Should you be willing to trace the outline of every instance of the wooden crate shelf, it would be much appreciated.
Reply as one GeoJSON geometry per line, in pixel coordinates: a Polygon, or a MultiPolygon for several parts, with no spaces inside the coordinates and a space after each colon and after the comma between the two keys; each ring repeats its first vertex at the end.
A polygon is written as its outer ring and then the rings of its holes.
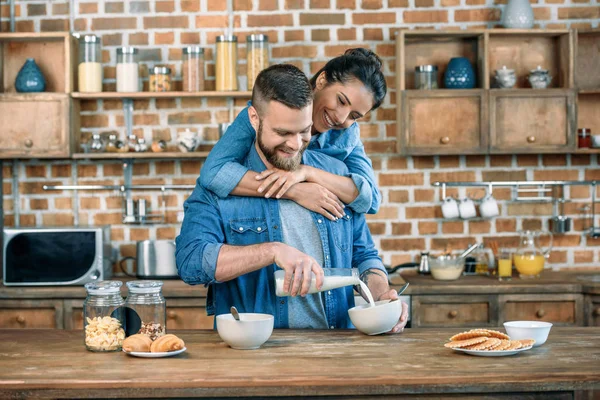
{"type": "Polygon", "coordinates": [[[251,98],[253,92],[245,91],[212,91],[190,92],[179,91],[175,92],[138,92],[132,93],[110,92],[87,93],[75,92],[71,94],[74,99],[88,100],[107,99],[150,99],[155,98],[159,99],[164,98],[247,98],[251,98]]]}
{"type": "Polygon", "coordinates": [[[576,74],[575,84],[581,90],[596,90],[600,91],[600,29],[592,30],[578,30],[575,36],[576,62],[576,74]]]}
{"type": "Polygon", "coordinates": [[[192,152],[188,153],[178,152],[159,152],[161,153],[147,152],[138,153],[132,152],[127,153],[76,153],[72,155],[72,159],[89,159],[100,160],[123,159],[202,159],[208,157],[208,152],[192,152]]]}

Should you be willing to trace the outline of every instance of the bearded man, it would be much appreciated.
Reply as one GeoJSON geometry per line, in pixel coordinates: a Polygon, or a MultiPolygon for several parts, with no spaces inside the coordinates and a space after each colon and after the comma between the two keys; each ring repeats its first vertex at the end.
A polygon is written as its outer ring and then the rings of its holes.
{"type": "MultiPolygon", "coordinates": [[[[207,314],[212,315],[226,314],[233,305],[241,312],[266,313],[274,316],[274,328],[312,328],[319,329],[352,328],[347,311],[354,306],[353,287],[345,287],[318,293],[308,293],[312,278],[320,288],[323,281],[323,268],[356,268],[376,299],[397,299],[397,293],[389,288],[386,272],[375,248],[363,214],[356,214],[347,208],[345,217],[332,221],[289,200],[258,197],[230,196],[222,199],[198,184],[184,205],[185,215],[180,234],[176,242],[176,256],[179,275],[188,285],[203,284],[208,285],[207,314]],[[290,296],[276,297],[274,273],[278,268],[285,270],[284,289],[290,296]]],[[[243,163],[249,170],[260,172],[273,167],[291,172],[303,164],[341,175],[349,174],[345,164],[322,153],[306,150],[311,136],[312,118],[312,88],[306,76],[293,65],[274,65],[261,72],[256,80],[248,114],[257,139],[243,163]]],[[[401,331],[406,323],[406,304],[404,313],[394,331],[401,331]]]]}

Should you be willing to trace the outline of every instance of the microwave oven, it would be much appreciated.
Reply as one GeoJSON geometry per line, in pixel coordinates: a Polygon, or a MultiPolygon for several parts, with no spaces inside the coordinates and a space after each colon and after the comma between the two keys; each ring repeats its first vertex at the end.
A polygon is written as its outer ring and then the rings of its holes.
{"type": "Polygon", "coordinates": [[[110,244],[110,227],[59,227],[57,228],[4,228],[3,257],[3,278],[5,286],[43,286],[66,285],[83,285],[88,282],[106,280],[112,276],[112,250],[110,244]]]}

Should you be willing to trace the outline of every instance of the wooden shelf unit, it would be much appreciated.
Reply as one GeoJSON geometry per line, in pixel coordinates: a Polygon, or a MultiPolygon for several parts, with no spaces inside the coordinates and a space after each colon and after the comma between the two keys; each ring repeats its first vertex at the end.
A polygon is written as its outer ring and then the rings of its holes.
{"type": "Polygon", "coordinates": [[[253,92],[245,91],[206,91],[196,92],[175,91],[171,92],[136,92],[132,93],[110,92],[87,93],[75,92],[71,94],[74,99],[88,100],[109,99],[146,99],[179,98],[251,98],[253,92]]]}
{"type": "MultiPolygon", "coordinates": [[[[577,102],[577,127],[591,129],[592,135],[600,135],[600,41],[600,29],[594,29],[592,30],[583,30],[577,31],[575,36],[576,66],[576,75],[575,82],[578,89],[577,102]]],[[[597,151],[600,149],[593,149],[592,152],[597,151]]]]}
{"type": "Polygon", "coordinates": [[[574,151],[576,103],[574,96],[574,63],[573,32],[569,30],[541,30],[482,29],[463,31],[400,31],[396,41],[396,86],[398,151],[405,155],[520,153],[549,153],[574,151]],[[443,88],[443,76],[451,57],[465,57],[469,59],[476,74],[477,89],[461,90],[443,88]],[[414,67],[426,64],[438,65],[438,90],[414,90],[414,67]],[[514,89],[494,89],[493,72],[505,65],[516,72],[517,81],[514,89]],[[527,74],[538,66],[549,70],[553,78],[549,88],[541,90],[532,89],[527,82],[527,74]],[[549,121],[538,121],[539,112],[553,116],[549,121]],[[524,146],[519,140],[530,138],[530,146],[524,146]]]}
{"type": "Polygon", "coordinates": [[[99,160],[122,159],[202,159],[208,157],[208,152],[197,152],[186,153],[180,152],[144,152],[112,153],[108,152],[98,153],[76,153],[72,154],[72,159],[90,159],[99,160]]]}

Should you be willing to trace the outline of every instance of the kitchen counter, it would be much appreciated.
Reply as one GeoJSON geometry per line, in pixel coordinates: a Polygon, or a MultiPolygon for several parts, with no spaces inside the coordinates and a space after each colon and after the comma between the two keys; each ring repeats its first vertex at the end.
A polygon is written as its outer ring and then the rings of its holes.
{"type": "Polygon", "coordinates": [[[541,392],[540,398],[572,398],[574,391],[600,390],[600,328],[560,328],[554,327],[545,345],[508,357],[477,357],[454,352],[442,346],[449,337],[460,329],[409,329],[399,335],[367,336],[352,330],[318,331],[276,330],[268,342],[256,351],[233,350],[223,343],[215,331],[181,331],[175,332],[186,342],[187,352],[174,357],[158,359],[137,358],[121,353],[95,353],[84,350],[83,331],[45,330],[0,330],[0,398],[95,398],[206,397],[257,396],[262,397],[336,395],[340,396],[383,395],[389,398],[404,394],[411,398],[418,394],[467,393],[471,394],[541,392]]]}

